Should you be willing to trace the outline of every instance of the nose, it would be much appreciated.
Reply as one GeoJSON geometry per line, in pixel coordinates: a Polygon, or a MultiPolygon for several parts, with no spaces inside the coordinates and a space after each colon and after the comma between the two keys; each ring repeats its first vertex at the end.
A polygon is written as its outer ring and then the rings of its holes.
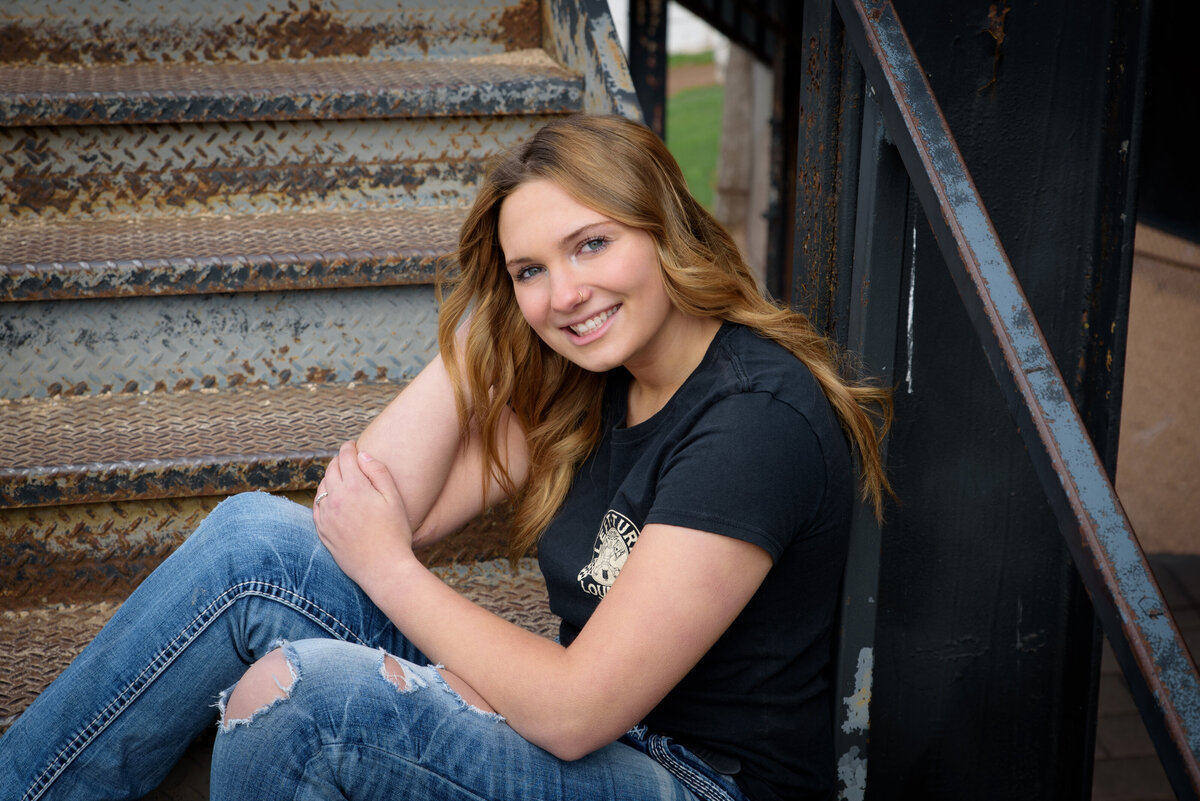
{"type": "Polygon", "coordinates": [[[552,289],[552,303],[555,311],[569,312],[587,300],[589,292],[573,273],[575,271],[569,270],[551,271],[552,289]]]}

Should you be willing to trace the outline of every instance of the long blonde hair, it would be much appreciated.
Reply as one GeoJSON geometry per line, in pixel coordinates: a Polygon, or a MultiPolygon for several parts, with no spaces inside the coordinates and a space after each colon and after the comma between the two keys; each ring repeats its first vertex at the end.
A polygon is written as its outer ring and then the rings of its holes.
{"type": "Polygon", "coordinates": [[[493,162],[462,227],[456,257],[458,274],[444,274],[439,284],[439,337],[442,356],[452,375],[466,377],[467,393],[456,380],[456,400],[464,430],[476,429],[484,442],[488,471],[517,502],[509,551],[514,559],[532,546],[564,501],[576,471],[600,439],[604,374],[587,372],[547,347],[526,323],[516,303],[499,240],[498,222],[501,203],[520,185],[539,178],[551,180],[581,204],[623,224],[648,232],[655,243],[667,292],[675,306],[688,314],[743,324],[786,348],[809,368],[824,391],[858,457],[861,494],[879,517],[889,485],[879,456],[880,441],[892,418],[891,397],[887,389],[842,374],[850,371],[843,356],[800,314],[764,298],[731,237],[690,194],[680,169],[662,141],[647,128],[619,117],[579,115],[552,122],[493,162]],[[504,467],[500,431],[506,405],[526,429],[530,462],[525,486],[519,492],[504,467]],[[469,312],[461,360],[454,334],[469,312]]]}

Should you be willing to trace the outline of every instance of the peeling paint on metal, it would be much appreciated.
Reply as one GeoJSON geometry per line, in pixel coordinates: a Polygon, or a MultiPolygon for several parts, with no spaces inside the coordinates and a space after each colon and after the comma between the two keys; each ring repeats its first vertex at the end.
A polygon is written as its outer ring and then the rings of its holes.
{"type": "Polygon", "coordinates": [[[842,754],[838,761],[837,768],[839,787],[839,798],[843,801],[864,801],[866,791],[867,773],[867,760],[859,756],[860,752],[858,746],[852,746],[846,753],[842,754]]]}
{"type": "Polygon", "coordinates": [[[545,46],[567,68],[585,77],[584,110],[593,113],[614,113],[639,121],[643,119],[634,88],[612,20],[605,0],[546,0],[545,13],[549,21],[545,46]]]}
{"type": "Polygon", "coordinates": [[[855,694],[842,698],[846,708],[842,730],[847,734],[857,731],[865,734],[869,728],[869,710],[872,688],[873,652],[872,647],[863,647],[858,654],[854,685],[855,694]]]}

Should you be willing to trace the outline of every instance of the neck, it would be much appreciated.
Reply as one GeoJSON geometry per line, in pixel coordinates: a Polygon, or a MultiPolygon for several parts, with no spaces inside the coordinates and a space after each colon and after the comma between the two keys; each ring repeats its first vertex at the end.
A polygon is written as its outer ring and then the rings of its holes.
{"type": "Polygon", "coordinates": [[[666,350],[666,356],[658,358],[651,364],[643,365],[626,364],[633,379],[630,383],[626,424],[635,425],[646,420],[662,408],[702,361],[707,350],[721,325],[721,320],[710,318],[688,318],[676,333],[671,347],[666,350]]]}

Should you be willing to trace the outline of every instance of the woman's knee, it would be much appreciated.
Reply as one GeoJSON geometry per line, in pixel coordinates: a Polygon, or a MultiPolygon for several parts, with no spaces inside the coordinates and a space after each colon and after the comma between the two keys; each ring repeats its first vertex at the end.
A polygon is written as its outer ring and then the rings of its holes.
{"type": "Polygon", "coordinates": [[[220,725],[224,731],[241,722],[248,722],[257,714],[267,709],[276,702],[289,697],[297,678],[295,668],[282,648],[276,648],[251,666],[231,691],[225,694],[220,705],[222,714],[220,725]]]}
{"type": "Polygon", "coordinates": [[[183,546],[189,550],[201,550],[212,558],[226,558],[234,565],[257,562],[252,556],[264,551],[279,554],[290,548],[298,548],[308,553],[319,544],[310,510],[287,499],[260,492],[252,492],[232,496],[225,499],[213,509],[183,546]]]}

